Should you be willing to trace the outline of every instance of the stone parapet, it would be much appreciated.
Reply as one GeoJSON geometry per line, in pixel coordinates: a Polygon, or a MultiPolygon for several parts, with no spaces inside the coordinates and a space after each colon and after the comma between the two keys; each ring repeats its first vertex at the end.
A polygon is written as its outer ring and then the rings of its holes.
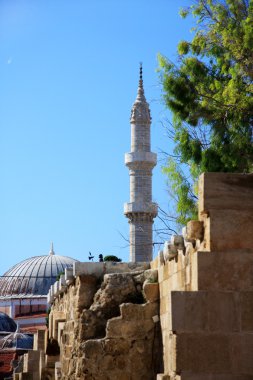
{"type": "Polygon", "coordinates": [[[50,288],[49,292],[47,296],[47,303],[52,304],[57,297],[62,294],[67,290],[67,287],[74,283],[77,277],[82,276],[90,276],[98,279],[102,279],[105,274],[114,273],[126,273],[136,271],[136,272],[146,270],[150,268],[150,263],[146,262],[137,262],[123,263],[111,262],[75,262],[72,269],[66,268],[65,271],[65,275],[61,275],[60,279],[53,284],[50,288]]]}

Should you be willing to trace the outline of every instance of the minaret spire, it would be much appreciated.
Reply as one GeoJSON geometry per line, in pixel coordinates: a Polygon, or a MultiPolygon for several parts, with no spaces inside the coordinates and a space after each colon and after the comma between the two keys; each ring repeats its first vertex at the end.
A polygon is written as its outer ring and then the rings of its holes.
{"type": "Polygon", "coordinates": [[[51,242],[51,248],[49,254],[50,255],[55,255],[54,249],[53,242],[51,242]]]}
{"type": "Polygon", "coordinates": [[[125,165],[129,168],[130,180],[130,202],[124,205],[124,214],[129,219],[130,229],[130,261],[148,261],[152,260],[152,250],[153,246],[152,235],[152,228],[153,220],[157,214],[157,204],[152,202],[152,170],[157,161],[157,155],[151,152],[150,141],[150,131],[151,119],[149,107],[144,94],[143,81],[142,63],[140,63],[139,82],[137,96],[132,108],[130,121],[131,125],[131,152],[125,154],[125,165]]]}
{"type": "Polygon", "coordinates": [[[142,69],[143,71],[142,66],[142,62],[140,62],[139,77],[140,75],[139,80],[139,87],[142,88],[143,88],[143,82],[142,69]]]}

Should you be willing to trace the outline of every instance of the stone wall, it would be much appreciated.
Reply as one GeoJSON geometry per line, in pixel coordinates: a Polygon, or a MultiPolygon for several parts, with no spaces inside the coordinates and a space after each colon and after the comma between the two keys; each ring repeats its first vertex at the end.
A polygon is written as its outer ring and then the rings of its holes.
{"type": "Polygon", "coordinates": [[[184,380],[248,380],[253,379],[253,363],[252,359],[253,339],[253,184],[253,176],[235,174],[209,173],[201,176],[200,181],[200,194],[199,215],[200,221],[204,226],[204,234],[202,239],[192,240],[193,221],[188,224],[185,237],[187,245],[191,241],[192,247],[183,251],[178,251],[174,258],[165,260],[162,252],[151,264],[151,268],[158,270],[158,274],[160,293],[160,314],[163,342],[164,373],[157,376],[157,379],[184,380]]]}
{"type": "Polygon", "coordinates": [[[152,380],[162,368],[161,353],[158,355],[161,344],[159,317],[159,289],[157,279],[157,272],[149,269],[147,264],[118,264],[104,269],[104,263],[88,264],[81,263],[75,265],[73,276],[67,274],[65,287],[60,291],[60,286],[54,286],[49,297],[53,298],[49,321],[49,338],[57,340],[60,347],[60,356],[57,370],[62,380],[83,380],[107,380],[119,379],[128,380],[152,380]],[[103,273],[107,271],[116,273],[103,273]]]}
{"type": "MultiPolygon", "coordinates": [[[[210,173],[200,176],[199,220],[189,222],[182,236],[174,236],[171,243],[166,242],[164,248],[151,263],[75,263],[73,270],[69,270],[52,286],[48,295],[48,302],[52,305],[49,320],[49,338],[45,356],[40,351],[40,365],[35,364],[39,356],[38,352],[28,354],[24,361],[25,373],[17,373],[15,379],[49,380],[53,379],[72,380],[154,380],[253,380],[253,219],[253,175],[210,173]]],[[[36,345],[35,350],[43,350],[43,339],[35,339],[36,345]]]]}

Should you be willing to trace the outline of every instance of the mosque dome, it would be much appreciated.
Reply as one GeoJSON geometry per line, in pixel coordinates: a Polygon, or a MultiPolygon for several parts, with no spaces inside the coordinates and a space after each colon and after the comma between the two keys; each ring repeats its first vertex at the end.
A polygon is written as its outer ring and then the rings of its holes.
{"type": "Polygon", "coordinates": [[[64,272],[65,268],[73,266],[73,264],[76,260],[72,258],[55,254],[52,246],[48,255],[36,256],[25,260],[15,265],[0,278],[0,297],[7,297],[39,296],[46,296],[51,285],[56,281],[57,277],[60,273],[64,272]]]}
{"type": "Polygon", "coordinates": [[[2,312],[0,312],[0,332],[15,332],[17,330],[17,326],[14,320],[11,318],[6,314],[2,312]]]}

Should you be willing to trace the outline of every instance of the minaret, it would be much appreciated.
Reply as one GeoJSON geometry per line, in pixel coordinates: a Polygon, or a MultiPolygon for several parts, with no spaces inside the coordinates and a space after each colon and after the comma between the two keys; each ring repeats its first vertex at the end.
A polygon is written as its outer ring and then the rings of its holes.
{"type": "Polygon", "coordinates": [[[157,216],[157,204],[152,202],[152,170],[157,162],[157,155],[150,150],[150,131],[151,119],[149,105],[145,99],[142,76],[142,65],[140,65],[140,76],[137,97],[132,108],[130,121],[131,125],[131,152],[125,154],[125,165],[129,168],[130,182],[130,202],[124,205],[124,214],[129,219],[130,229],[130,262],[147,261],[152,261],[152,249],[153,247],[152,232],[153,219],[157,216]]]}

